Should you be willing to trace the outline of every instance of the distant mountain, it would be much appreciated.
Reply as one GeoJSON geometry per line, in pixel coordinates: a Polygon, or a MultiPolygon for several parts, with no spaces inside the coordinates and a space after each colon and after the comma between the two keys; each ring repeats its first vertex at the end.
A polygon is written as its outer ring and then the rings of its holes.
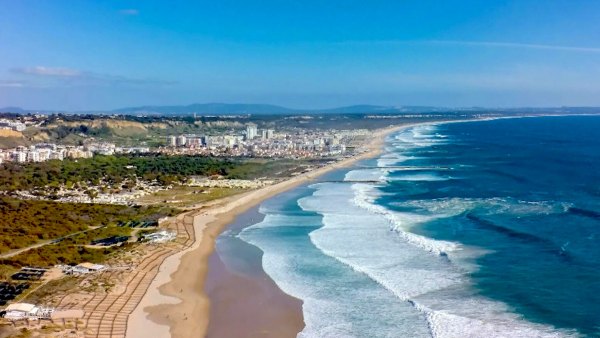
{"type": "Polygon", "coordinates": [[[0,108],[0,112],[15,113],[27,113],[28,111],[23,109],[19,107],[2,107],[4,108],[0,108]]]}
{"type": "Polygon", "coordinates": [[[174,115],[196,113],[203,115],[224,115],[247,114],[269,114],[292,113],[297,112],[297,110],[286,108],[281,106],[265,104],[237,104],[215,103],[208,103],[204,104],[196,104],[176,106],[144,106],[123,108],[115,110],[112,112],[121,113],[146,113],[169,114],[176,114],[174,115]]]}
{"type": "MultiPolygon", "coordinates": [[[[121,108],[111,111],[90,110],[86,111],[73,111],[72,114],[117,114],[132,115],[136,114],[153,115],[189,115],[195,113],[199,115],[242,115],[246,114],[259,115],[290,114],[405,114],[459,112],[474,112],[478,111],[514,113],[555,113],[578,114],[591,114],[600,113],[600,107],[515,107],[511,108],[485,107],[458,107],[412,106],[355,105],[320,109],[298,109],[268,104],[249,104],[237,103],[233,104],[223,103],[204,103],[200,104],[161,106],[142,106],[121,108]]],[[[0,113],[15,113],[19,114],[36,113],[50,114],[55,113],[70,113],[65,111],[41,110],[24,109],[19,107],[5,107],[0,109],[0,113]]]]}
{"type": "Polygon", "coordinates": [[[197,113],[203,115],[224,115],[247,114],[261,115],[276,114],[284,114],[307,113],[311,114],[318,113],[343,114],[386,112],[397,112],[401,109],[390,106],[364,105],[357,105],[324,109],[294,109],[281,106],[266,104],[237,104],[215,103],[208,103],[204,104],[195,104],[179,106],[149,106],[131,107],[114,110],[113,112],[127,114],[137,113],[160,114],[186,114],[197,113]]]}

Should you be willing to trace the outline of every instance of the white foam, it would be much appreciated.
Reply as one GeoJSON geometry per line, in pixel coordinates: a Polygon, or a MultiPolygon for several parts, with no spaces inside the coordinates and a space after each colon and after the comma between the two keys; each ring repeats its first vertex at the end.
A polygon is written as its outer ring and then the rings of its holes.
{"type": "Polygon", "coordinates": [[[446,144],[448,141],[446,136],[435,132],[439,126],[433,125],[423,125],[404,130],[394,135],[390,140],[391,145],[393,145],[396,151],[399,149],[405,150],[430,146],[438,144],[446,144]]]}
{"type": "Polygon", "coordinates": [[[508,214],[516,216],[525,216],[533,214],[550,214],[563,213],[567,211],[570,204],[566,203],[559,203],[552,201],[524,201],[511,198],[501,198],[495,197],[493,198],[446,198],[423,200],[413,200],[391,203],[394,205],[402,207],[408,207],[416,209],[421,213],[426,213],[434,215],[442,214],[447,215],[456,215],[466,211],[478,208],[480,213],[487,214],[508,214]]]}
{"type": "Polygon", "coordinates": [[[386,169],[376,168],[372,169],[362,169],[352,170],[346,173],[344,180],[349,181],[384,181],[386,178],[386,174],[390,171],[386,169]]]}
{"type": "Polygon", "coordinates": [[[322,224],[309,214],[303,218],[294,213],[287,219],[288,212],[278,211],[269,206],[270,211],[261,223],[245,228],[240,234],[240,238],[259,247],[263,252],[263,267],[284,292],[303,300],[303,308],[305,327],[299,336],[304,338],[323,337],[394,337],[396,332],[413,332],[415,337],[426,337],[429,331],[424,316],[407,303],[392,297],[381,287],[365,276],[356,274],[335,260],[324,255],[312,245],[308,237],[299,238],[282,236],[281,232],[290,233],[289,227],[297,227],[297,223],[304,223],[304,226],[322,224]],[[267,224],[273,222],[278,224],[267,224]]]}
{"type": "Polygon", "coordinates": [[[393,181],[429,181],[433,182],[438,181],[445,181],[451,179],[448,177],[446,177],[431,173],[418,173],[414,174],[404,174],[400,176],[395,176],[392,178],[387,178],[388,180],[393,181]]]}
{"type": "Polygon", "coordinates": [[[390,223],[397,229],[410,228],[414,223],[427,219],[416,216],[402,219],[402,224],[397,225],[398,219],[394,213],[372,203],[377,194],[365,184],[355,184],[350,188],[343,184],[319,184],[314,195],[300,200],[299,205],[306,210],[322,213],[324,226],[310,233],[311,241],[327,255],[370,277],[398,298],[409,303],[425,315],[431,336],[438,337],[558,337],[574,335],[573,332],[560,331],[551,327],[527,322],[510,312],[506,305],[470,294],[469,282],[463,271],[450,260],[437,255],[427,255],[422,249],[434,253],[450,249],[446,246],[457,247],[452,243],[444,243],[412,234],[404,230],[398,231],[399,236],[389,231],[390,223]],[[353,192],[361,197],[352,197],[353,192]],[[353,203],[361,208],[352,207],[353,203]]]}
{"type": "Polygon", "coordinates": [[[419,159],[418,157],[412,156],[405,156],[395,153],[392,152],[392,149],[389,149],[390,152],[380,157],[377,161],[377,166],[380,167],[390,167],[399,165],[406,161],[411,160],[419,159]]]}
{"type": "Polygon", "coordinates": [[[375,186],[366,184],[353,184],[352,189],[354,193],[353,203],[358,206],[375,214],[381,215],[389,222],[391,229],[395,231],[403,238],[410,243],[427,251],[438,255],[443,253],[448,254],[460,248],[458,244],[450,242],[435,240],[409,232],[413,226],[441,217],[447,217],[451,215],[438,214],[430,216],[426,216],[412,213],[406,213],[394,212],[374,203],[375,198],[379,197],[375,186]]]}

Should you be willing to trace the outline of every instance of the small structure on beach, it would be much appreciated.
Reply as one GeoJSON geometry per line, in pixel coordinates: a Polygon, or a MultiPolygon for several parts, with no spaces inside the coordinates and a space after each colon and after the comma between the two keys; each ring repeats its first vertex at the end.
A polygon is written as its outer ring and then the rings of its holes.
{"type": "Polygon", "coordinates": [[[63,266],[62,269],[65,274],[71,275],[86,274],[101,271],[107,268],[106,267],[105,265],[89,263],[90,262],[85,262],[79,264],[75,266],[63,266]]]}
{"type": "Polygon", "coordinates": [[[7,306],[6,311],[4,318],[11,320],[15,320],[31,318],[37,318],[40,308],[34,304],[26,303],[14,303],[7,306]]]}
{"type": "Polygon", "coordinates": [[[174,232],[164,230],[153,233],[147,234],[146,234],[142,236],[141,240],[147,241],[153,243],[161,243],[165,242],[170,241],[176,238],[177,234],[174,232]]]}

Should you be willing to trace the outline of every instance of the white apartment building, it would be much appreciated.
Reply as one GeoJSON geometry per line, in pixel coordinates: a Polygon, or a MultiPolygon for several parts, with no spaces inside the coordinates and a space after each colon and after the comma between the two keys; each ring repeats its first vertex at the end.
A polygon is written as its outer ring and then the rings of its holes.
{"type": "Polygon", "coordinates": [[[39,161],[45,161],[49,160],[51,152],[49,149],[43,149],[38,151],[39,155],[39,161]]]}
{"type": "Polygon", "coordinates": [[[26,153],[22,151],[18,151],[13,154],[15,162],[17,162],[22,163],[27,161],[27,153],[26,153]]]}
{"type": "Polygon", "coordinates": [[[257,125],[252,123],[251,123],[247,125],[246,130],[246,136],[247,140],[251,140],[255,138],[258,134],[257,125]]]}
{"type": "Polygon", "coordinates": [[[185,146],[186,144],[186,137],[182,135],[181,135],[177,137],[176,141],[176,145],[179,146],[185,146]]]}
{"type": "Polygon", "coordinates": [[[54,159],[59,160],[64,160],[64,152],[61,150],[57,150],[59,151],[52,151],[49,156],[49,159],[52,160],[54,159]]]}

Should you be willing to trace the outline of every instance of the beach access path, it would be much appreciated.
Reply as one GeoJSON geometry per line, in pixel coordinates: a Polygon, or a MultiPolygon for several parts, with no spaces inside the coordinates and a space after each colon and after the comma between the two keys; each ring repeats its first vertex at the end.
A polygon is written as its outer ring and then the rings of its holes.
{"type": "MultiPolygon", "coordinates": [[[[169,226],[169,230],[176,231],[177,236],[173,243],[152,246],[132,272],[127,275],[124,286],[116,290],[112,290],[106,293],[96,293],[91,297],[79,299],[70,293],[62,299],[56,308],[63,310],[74,309],[81,309],[85,312],[77,331],[83,332],[85,337],[94,338],[125,337],[129,316],[138,305],[148,290],[149,286],[159,271],[159,267],[166,258],[190,246],[195,240],[193,228],[193,216],[199,211],[191,211],[177,216],[169,226]]],[[[119,271],[109,269],[100,273],[110,281],[119,271]]]]}

